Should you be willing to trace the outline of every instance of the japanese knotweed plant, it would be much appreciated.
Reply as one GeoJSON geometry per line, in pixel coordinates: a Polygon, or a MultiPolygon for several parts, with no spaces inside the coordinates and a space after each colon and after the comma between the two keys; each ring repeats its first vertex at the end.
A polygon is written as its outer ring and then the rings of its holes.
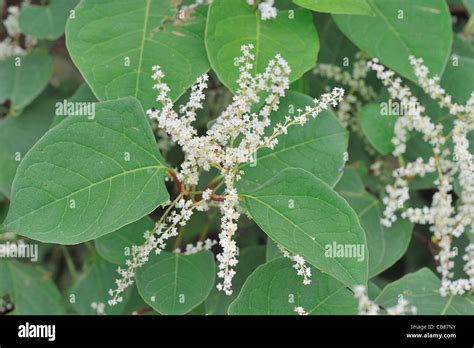
{"type": "Polygon", "coordinates": [[[409,113],[396,120],[392,142],[394,146],[393,155],[398,158],[400,167],[393,171],[394,182],[386,187],[386,195],[383,200],[385,207],[381,223],[390,228],[397,219],[396,211],[402,210],[401,216],[416,224],[428,224],[435,240],[439,247],[439,252],[436,258],[438,265],[437,269],[442,278],[440,292],[443,297],[449,294],[463,294],[474,290],[474,244],[470,243],[466,246],[463,258],[465,262],[464,268],[467,278],[452,280],[454,274],[452,270],[454,266],[453,258],[457,255],[453,248],[454,240],[465,232],[472,233],[474,225],[474,161],[469,149],[468,133],[474,129],[474,91],[464,106],[456,103],[453,99],[439,84],[440,77],[429,78],[429,69],[423,65],[423,60],[410,56],[410,62],[414,68],[414,72],[421,87],[427,95],[438,103],[440,108],[446,108],[454,120],[452,129],[446,130],[442,124],[433,122],[425,113],[426,110],[399,77],[395,77],[395,73],[379,64],[377,58],[371,61],[368,66],[376,72],[378,77],[387,88],[391,98],[398,101],[403,105],[412,106],[409,113]],[[406,207],[406,202],[410,199],[408,181],[417,176],[423,177],[429,173],[436,173],[433,183],[436,187],[431,206],[417,207],[406,207]],[[407,150],[408,132],[420,132],[423,138],[432,148],[432,155],[425,161],[421,156],[412,162],[406,162],[403,157],[407,150]],[[459,184],[459,201],[456,207],[453,203],[453,184],[456,179],[459,184]],[[448,140],[453,139],[450,148],[448,140]]]}
{"type": "MultiPolygon", "coordinates": [[[[127,260],[128,269],[119,269],[122,279],[117,282],[118,288],[109,292],[113,297],[110,303],[115,304],[123,299],[119,296],[133,281],[136,269],[148,261],[149,254],[153,251],[158,255],[165,248],[167,239],[178,235],[178,226],[185,226],[190,219],[194,210],[209,210],[209,203],[219,208],[222,216],[219,236],[219,244],[223,250],[216,257],[219,264],[217,277],[223,279],[217,285],[217,289],[223,291],[228,295],[232,295],[232,279],[235,274],[234,268],[238,262],[237,256],[238,248],[234,239],[240,214],[238,184],[245,172],[244,165],[253,161],[258,151],[265,148],[274,150],[278,142],[278,137],[287,134],[290,127],[297,125],[304,126],[310,117],[314,118],[330,106],[335,107],[342,99],[344,91],[337,87],[329,94],[324,94],[294,115],[286,115],[283,122],[274,124],[270,133],[265,132],[271,124],[271,113],[279,109],[280,100],[289,86],[290,66],[278,53],[268,64],[264,72],[253,76],[255,55],[251,53],[254,47],[250,44],[242,46],[242,56],[235,61],[241,75],[237,82],[239,87],[231,103],[204,135],[199,136],[192,124],[196,121],[196,112],[203,107],[203,90],[207,87],[208,75],[201,76],[191,90],[189,100],[185,105],[181,105],[178,112],[174,111],[174,105],[168,94],[171,90],[163,81],[164,75],[159,66],[154,67],[153,79],[157,82],[154,86],[158,93],[157,101],[163,105],[159,108],[147,110],[147,115],[158,123],[159,128],[164,129],[174,142],[180,145],[185,156],[179,170],[171,173],[181,193],[168,206],[154,230],[145,232],[146,243],[133,249],[132,259],[127,260]],[[209,183],[204,191],[196,191],[202,173],[210,171],[211,167],[217,169],[220,174],[209,183]],[[252,106],[259,103],[261,93],[267,94],[259,110],[252,113],[252,106]],[[222,186],[221,192],[217,189],[222,186]]],[[[304,276],[304,282],[309,283],[310,271],[306,269],[301,256],[297,255],[298,273],[304,276]]]]}
{"type": "Polygon", "coordinates": [[[472,20],[453,19],[446,0],[328,0],[59,0],[39,1],[0,0],[0,199],[0,313],[27,314],[233,314],[275,314],[298,315],[337,314],[473,314],[473,165],[472,161],[474,57],[472,20]]]}

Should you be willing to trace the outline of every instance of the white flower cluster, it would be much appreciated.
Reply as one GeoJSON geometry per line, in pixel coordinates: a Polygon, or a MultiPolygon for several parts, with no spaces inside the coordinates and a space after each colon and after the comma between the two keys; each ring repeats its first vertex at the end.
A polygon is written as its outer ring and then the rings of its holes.
{"type": "Polygon", "coordinates": [[[98,315],[105,315],[105,303],[99,302],[92,302],[91,304],[91,308],[95,310],[98,315]]]}
{"type": "MultiPolygon", "coordinates": [[[[238,82],[239,87],[231,103],[222,113],[204,135],[199,135],[193,124],[196,118],[196,110],[203,108],[204,90],[207,86],[208,75],[201,76],[191,90],[189,102],[175,110],[175,106],[168,94],[170,90],[167,84],[162,81],[166,77],[159,66],[153,67],[154,89],[158,91],[157,101],[162,105],[159,109],[151,109],[146,112],[151,119],[156,121],[159,127],[169,135],[170,139],[181,147],[185,155],[180,171],[172,175],[174,180],[179,182],[180,194],[169,206],[153,231],[145,233],[145,244],[132,247],[132,257],[127,262],[127,269],[119,269],[120,279],[116,281],[118,289],[108,291],[112,298],[109,302],[112,306],[122,301],[121,293],[133,283],[136,269],[148,261],[148,257],[152,250],[159,254],[165,247],[165,242],[170,238],[178,235],[177,225],[183,226],[190,219],[193,210],[207,210],[210,201],[221,210],[221,230],[219,234],[219,244],[222,250],[216,257],[219,263],[218,277],[222,279],[216,287],[228,295],[232,294],[232,279],[235,274],[234,268],[237,263],[238,248],[234,239],[240,214],[238,193],[234,185],[244,172],[238,168],[241,164],[251,162],[256,151],[265,147],[273,149],[278,143],[278,136],[286,134],[290,126],[305,124],[309,116],[314,118],[323,110],[331,106],[335,107],[342,99],[344,91],[336,87],[331,93],[323,94],[320,99],[313,99],[314,105],[306,107],[303,114],[301,109],[297,115],[286,116],[284,124],[276,124],[271,135],[264,136],[266,128],[271,124],[270,115],[273,111],[278,110],[279,103],[289,86],[289,75],[291,71],[286,61],[279,54],[269,61],[263,73],[253,74],[255,57],[252,53],[253,45],[245,45],[241,47],[242,55],[238,60],[240,75],[238,82]],[[206,188],[196,202],[182,198],[190,194],[189,189],[197,185],[202,171],[209,171],[212,167],[220,171],[220,183],[225,185],[222,195],[216,195],[211,188],[206,188]],[[253,113],[252,106],[259,103],[261,93],[266,96],[259,111],[253,113]]],[[[210,249],[216,241],[208,241],[186,249],[190,253],[203,249],[210,249]]],[[[310,271],[305,268],[304,260],[297,258],[298,272],[306,278],[310,276],[310,271]]]]}
{"type": "MultiPolygon", "coordinates": [[[[174,110],[174,104],[168,95],[169,87],[163,81],[164,75],[159,66],[154,67],[153,78],[156,82],[154,87],[158,92],[157,100],[162,104],[161,109],[152,109],[147,112],[150,118],[157,121],[159,127],[166,131],[172,141],[180,145],[185,155],[185,159],[177,176],[179,180],[187,185],[197,185],[201,171],[208,171],[213,167],[220,171],[225,187],[223,195],[218,202],[222,213],[219,241],[222,251],[217,257],[219,264],[218,277],[223,280],[216,287],[230,296],[232,279],[235,274],[233,268],[237,263],[238,248],[233,238],[237,229],[237,222],[239,218],[238,195],[234,186],[243,173],[239,168],[241,164],[251,162],[257,150],[266,147],[273,149],[278,143],[278,136],[287,133],[289,126],[305,124],[309,116],[315,117],[323,110],[338,104],[342,99],[344,91],[338,88],[313,100],[314,106],[307,106],[304,113],[300,111],[297,116],[286,116],[284,124],[276,124],[271,135],[264,136],[265,129],[271,124],[270,114],[278,109],[280,99],[289,87],[289,75],[291,71],[286,61],[279,54],[269,61],[263,73],[253,74],[255,55],[251,52],[254,48],[252,44],[241,46],[242,55],[238,60],[240,75],[238,82],[239,88],[231,103],[215,121],[211,128],[203,135],[199,136],[192,124],[196,118],[196,110],[203,107],[204,93],[208,79],[207,75],[201,76],[192,88],[189,102],[179,107],[179,113],[174,110]],[[263,106],[258,112],[252,112],[252,105],[259,103],[260,97],[264,92],[266,96],[263,106]]],[[[203,193],[203,199],[212,198],[212,192],[208,190],[203,193]]]]}
{"type": "MultiPolygon", "coordinates": [[[[198,241],[195,245],[191,244],[187,244],[184,253],[186,255],[190,255],[198,253],[198,252],[211,250],[213,246],[214,246],[218,243],[216,242],[218,241],[207,238],[209,239],[207,239],[203,241],[198,241]]],[[[178,248],[174,250],[177,253],[182,253],[181,249],[178,248]]]]}
{"type": "Polygon", "coordinates": [[[296,269],[298,275],[303,277],[303,284],[308,286],[311,282],[311,276],[312,276],[310,267],[306,265],[304,258],[299,255],[291,255],[283,246],[279,245],[278,244],[278,248],[284,257],[288,258],[294,262],[296,263],[292,267],[296,269]]]}
{"type": "Polygon", "coordinates": [[[295,311],[298,315],[303,316],[309,315],[308,311],[307,313],[306,311],[302,306],[298,306],[294,308],[294,313],[295,311]]]}
{"type": "MultiPolygon", "coordinates": [[[[258,2],[258,9],[260,12],[260,18],[263,20],[267,20],[272,19],[277,17],[278,13],[277,9],[274,5],[275,0],[262,0],[258,2]]],[[[200,5],[206,5],[211,4],[214,0],[195,0],[195,2],[189,5],[183,6],[182,9],[186,11],[193,10],[200,5]]],[[[247,4],[251,6],[255,6],[255,0],[247,0],[247,4]]]]}
{"type": "Polygon", "coordinates": [[[137,269],[145,264],[149,260],[149,256],[152,251],[159,255],[165,248],[167,240],[170,238],[178,235],[178,226],[183,226],[188,222],[192,215],[193,211],[199,203],[195,203],[191,200],[185,200],[179,196],[170,206],[168,210],[169,214],[163,214],[164,219],[157,222],[155,228],[151,231],[146,231],[144,234],[145,243],[139,246],[133,245],[131,258],[126,261],[127,268],[123,269],[120,266],[117,271],[121,277],[116,280],[117,289],[109,289],[109,294],[112,298],[107,302],[112,306],[122,302],[123,299],[121,295],[127,288],[133,284],[135,275],[137,269]],[[175,207],[175,211],[170,209],[175,207]]]}
{"type": "MultiPolygon", "coordinates": [[[[379,315],[381,310],[380,306],[370,300],[366,293],[366,287],[362,285],[354,286],[354,296],[358,301],[358,315],[379,315]]],[[[416,306],[410,306],[407,300],[401,295],[396,305],[392,307],[387,308],[386,311],[388,315],[403,315],[409,313],[416,314],[417,310],[416,306]]]]}
{"type": "Polygon", "coordinates": [[[22,56],[26,54],[29,48],[33,47],[37,43],[36,39],[30,36],[25,36],[25,48],[21,47],[20,42],[20,36],[21,34],[19,22],[20,8],[16,6],[9,6],[7,10],[8,12],[8,17],[2,22],[7,32],[8,36],[4,40],[0,42],[0,61],[12,56],[22,56]]]}
{"type": "MultiPolygon", "coordinates": [[[[274,18],[276,18],[278,13],[276,8],[274,6],[274,0],[263,0],[259,2],[258,7],[259,12],[260,10],[261,18],[262,20],[266,20],[274,18]]],[[[256,0],[247,0],[248,5],[254,6],[256,0]]]]}
{"type": "Polygon", "coordinates": [[[6,301],[2,298],[0,296],[0,314],[4,315],[5,313],[10,312],[13,308],[13,307],[12,303],[6,301]]]}
{"type": "Polygon", "coordinates": [[[338,66],[330,64],[319,64],[313,69],[313,73],[322,78],[329,79],[348,87],[349,93],[341,103],[338,109],[335,113],[338,119],[344,127],[350,127],[351,130],[361,134],[361,131],[356,117],[351,117],[357,114],[362,107],[364,103],[374,100],[377,95],[371,86],[367,85],[366,80],[367,74],[369,70],[366,62],[359,51],[354,58],[353,68],[351,72],[344,70],[338,66]]]}
{"type": "MultiPolygon", "coordinates": [[[[406,208],[400,215],[414,223],[430,225],[430,229],[436,239],[439,250],[437,257],[438,265],[437,270],[441,275],[442,285],[440,292],[443,296],[450,294],[461,294],[472,291],[474,283],[470,266],[465,267],[469,277],[465,279],[452,280],[454,263],[453,258],[457,255],[452,246],[454,238],[458,238],[467,230],[474,231],[474,167],[473,156],[469,151],[468,132],[474,130],[474,92],[465,106],[453,102],[453,98],[439,85],[439,77],[429,78],[429,71],[421,59],[409,57],[419,84],[427,94],[443,108],[447,108],[454,119],[454,128],[446,136],[442,125],[433,123],[429,117],[423,114],[425,109],[399,77],[395,77],[394,72],[385,68],[374,58],[368,66],[376,72],[377,76],[388,89],[391,98],[410,105],[418,105],[411,113],[398,118],[395,125],[393,143],[395,147],[393,155],[398,157],[401,167],[393,171],[394,183],[386,187],[386,195],[383,200],[385,204],[384,216],[381,223],[389,228],[397,220],[396,211],[406,208]],[[409,199],[408,182],[416,176],[423,177],[428,173],[438,173],[434,183],[437,189],[430,206],[419,208],[404,207],[405,202],[409,199]],[[403,155],[406,151],[406,143],[411,130],[422,134],[423,140],[432,146],[433,154],[426,163],[421,157],[411,163],[404,163],[403,155]],[[462,190],[457,208],[453,203],[453,181],[457,175],[462,190]],[[452,137],[454,148],[453,154],[447,145],[449,137],[452,137]]],[[[469,263],[471,259],[472,243],[466,251],[465,260],[469,263]]]]}
{"type": "Polygon", "coordinates": [[[416,315],[418,309],[414,306],[410,306],[408,301],[403,297],[400,297],[395,306],[387,308],[386,310],[388,315],[403,315],[407,313],[411,314],[416,315]]]}

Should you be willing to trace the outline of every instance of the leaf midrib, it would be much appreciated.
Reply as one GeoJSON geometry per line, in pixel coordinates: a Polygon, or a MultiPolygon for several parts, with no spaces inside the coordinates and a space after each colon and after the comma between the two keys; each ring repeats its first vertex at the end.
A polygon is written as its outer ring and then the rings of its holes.
{"type": "MultiPolygon", "coordinates": [[[[312,240],[317,246],[323,250],[324,250],[323,246],[315,239],[313,241],[312,236],[308,235],[305,231],[291,220],[282,214],[271,206],[265,202],[255,197],[244,194],[242,194],[242,196],[253,199],[258,202],[259,202],[265,206],[272,210],[278,215],[282,217],[286,220],[290,222],[290,224],[294,226],[298,229],[303,232],[303,234],[312,240]]],[[[357,282],[353,277],[346,269],[337,259],[338,258],[333,258],[334,263],[335,263],[341,267],[344,273],[345,272],[349,277],[349,278],[353,280],[354,284],[357,284],[357,282]]],[[[291,251],[296,254],[298,254],[293,250],[289,250],[291,251]]]]}
{"type": "Polygon", "coordinates": [[[53,204],[68,198],[69,197],[77,194],[83,191],[104,183],[115,179],[119,177],[133,173],[147,170],[154,169],[158,170],[166,167],[162,165],[153,165],[155,166],[150,166],[138,168],[132,170],[126,171],[120,173],[103,179],[90,185],[84,187],[59,198],[48,203],[42,206],[23,215],[18,218],[8,222],[7,226],[8,226],[25,218],[32,214],[33,214],[40,210],[53,204]]]}
{"type": "Polygon", "coordinates": [[[144,46],[145,44],[147,31],[148,23],[149,12],[150,8],[151,0],[147,0],[145,8],[144,21],[144,25],[143,32],[141,40],[140,48],[140,52],[138,66],[136,82],[134,97],[138,97],[140,78],[142,71],[141,72],[142,65],[144,46]]]}

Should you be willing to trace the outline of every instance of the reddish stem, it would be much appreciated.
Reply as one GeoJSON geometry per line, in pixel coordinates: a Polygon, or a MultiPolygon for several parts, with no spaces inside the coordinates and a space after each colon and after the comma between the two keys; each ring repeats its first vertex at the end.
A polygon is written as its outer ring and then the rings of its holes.
{"type": "Polygon", "coordinates": [[[168,174],[172,177],[173,180],[176,185],[179,192],[180,194],[182,191],[182,185],[180,181],[177,177],[173,170],[168,170],[168,174]]]}
{"type": "Polygon", "coordinates": [[[132,315],[142,315],[153,310],[152,309],[151,307],[144,307],[139,309],[138,309],[132,312],[132,315]]]}
{"type": "Polygon", "coordinates": [[[214,201],[224,201],[225,199],[224,197],[215,195],[211,195],[211,200],[214,201]]]}

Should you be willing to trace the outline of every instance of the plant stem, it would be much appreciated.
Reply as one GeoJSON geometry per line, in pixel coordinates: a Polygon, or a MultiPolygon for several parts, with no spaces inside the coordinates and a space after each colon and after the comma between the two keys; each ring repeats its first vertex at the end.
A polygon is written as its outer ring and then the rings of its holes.
{"type": "Polygon", "coordinates": [[[398,158],[399,163],[401,167],[404,167],[405,165],[405,161],[402,155],[399,155],[398,158]]]}
{"type": "Polygon", "coordinates": [[[184,228],[180,228],[177,236],[175,240],[174,247],[174,249],[180,248],[181,243],[183,234],[184,232],[184,228]]]}
{"type": "Polygon", "coordinates": [[[474,15],[471,15],[469,19],[463,30],[463,36],[467,39],[473,30],[474,28],[474,15]]]}
{"type": "Polygon", "coordinates": [[[72,258],[66,246],[65,245],[61,245],[61,246],[68,270],[71,276],[73,283],[74,283],[77,281],[78,277],[78,275],[72,258]]]}

